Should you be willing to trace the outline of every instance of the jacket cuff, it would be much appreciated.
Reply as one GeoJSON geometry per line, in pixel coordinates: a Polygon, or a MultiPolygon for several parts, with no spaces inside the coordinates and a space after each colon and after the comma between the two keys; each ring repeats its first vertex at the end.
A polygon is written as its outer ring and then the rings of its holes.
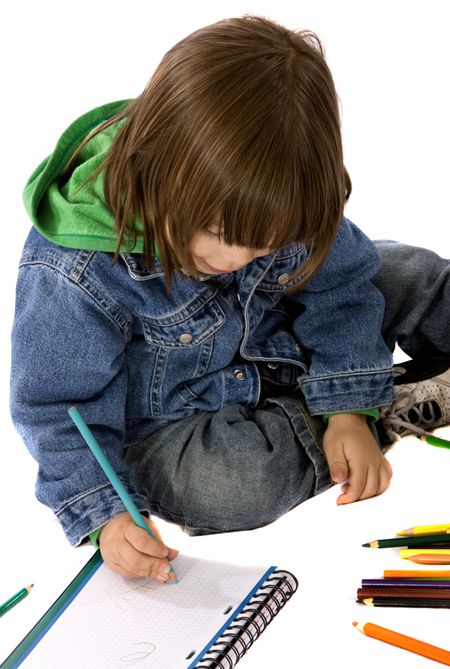
{"type": "MultiPolygon", "coordinates": [[[[58,519],[62,526],[68,540],[73,546],[77,546],[92,533],[102,528],[113,516],[126,510],[120,498],[109,483],[105,482],[93,489],[79,495],[65,504],[56,514],[58,519]]],[[[135,491],[128,487],[129,494],[139,511],[150,515],[150,508],[148,502],[135,491]]]]}
{"type": "Polygon", "coordinates": [[[334,415],[349,414],[358,414],[365,415],[370,418],[370,423],[374,423],[378,420],[380,416],[380,412],[379,408],[375,407],[374,408],[364,409],[358,409],[346,411],[333,412],[322,415],[322,420],[327,423],[329,418],[334,415]]]}
{"type": "Polygon", "coordinates": [[[390,405],[395,399],[393,384],[392,368],[384,370],[368,371],[352,371],[340,374],[321,376],[305,374],[299,377],[298,381],[311,415],[321,415],[338,412],[352,412],[356,409],[364,409],[368,406],[375,407],[390,405]]]}
{"type": "Polygon", "coordinates": [[[102,526],[89,534],[89,539],[95,548],[100,548],[98,541],[98,538],[101,531],[104,526],[103,524],[102,526]]]}

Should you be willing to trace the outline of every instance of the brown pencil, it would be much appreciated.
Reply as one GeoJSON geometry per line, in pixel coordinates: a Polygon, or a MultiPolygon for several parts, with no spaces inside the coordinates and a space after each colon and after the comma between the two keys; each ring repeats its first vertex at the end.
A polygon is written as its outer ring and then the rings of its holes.
{"type": "Polygon", "coordinates": [[[428,588],[424,588],[402,587],[370,587],[358,588],[357,593],[358,599],[363,599],[368,597],[403,598],[446,599],[450,599],[450,588],[442,588],[438,589],[428,588]]]}
{"type": "Polygon", "coordinates": [[[423,656],[441,663],[450,666],[450,651],[438,647],[413,638],[374,624],[369,622],[365,623],[353,622],[353,625],[364,634],[371,637],[412,652],[423,656]]]}

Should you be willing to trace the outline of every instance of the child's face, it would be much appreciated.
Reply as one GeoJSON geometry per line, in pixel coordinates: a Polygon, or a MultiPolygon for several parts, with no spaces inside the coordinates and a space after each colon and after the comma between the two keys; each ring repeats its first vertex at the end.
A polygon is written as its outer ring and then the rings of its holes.
{"type": "Polygon", "coordinates": [[[196,266],[199,271],[205,274],[209,274],[231,272],[240,269],[255,258],[261,256],[267,255],[271,252],[271,248],[256,249],[252,249],[244,247],[227,245],[219,235],[217,226],[212,226],[206,231],[202,231],[195,233],[191,240],[189,248],[196,266]]]}

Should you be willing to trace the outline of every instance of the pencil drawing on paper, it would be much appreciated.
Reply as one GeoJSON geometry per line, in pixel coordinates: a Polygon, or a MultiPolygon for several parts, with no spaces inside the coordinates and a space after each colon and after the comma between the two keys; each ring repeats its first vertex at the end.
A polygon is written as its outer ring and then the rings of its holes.
{"type": "Polygon", "coordinates": [[[120,658],[120,662],[125,666],[136,664],[148,659],[148,657],[152,655],[156,649],[156,645],[150,642],[138,642],[133,645],[142,647],[141,649],[130,653],[120,658]]]}

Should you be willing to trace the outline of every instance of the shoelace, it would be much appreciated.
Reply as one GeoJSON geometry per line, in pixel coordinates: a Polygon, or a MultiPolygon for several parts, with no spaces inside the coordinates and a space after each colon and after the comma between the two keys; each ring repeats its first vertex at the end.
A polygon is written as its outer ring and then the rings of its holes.
{"type": "Polygon", "coordinates": [[[427,434],[429,433],[418,425],[422,425],[431,427],[436,424],[437,418],[435,412],[433,401],[422,402],[417,404],[413,392],[404,390],[397,395],[393,403],[389,406],[382,409],[380,414],[387,437],[393,441],[399,440],[401,437],[400,432],[403,427],[403,435],[410,433],[420,434],[419,435],[427,434]],[[411,421],[411,413],[417,420],[411,421]],[[425,417],[425,408],[427,415],[425,417]]]}

